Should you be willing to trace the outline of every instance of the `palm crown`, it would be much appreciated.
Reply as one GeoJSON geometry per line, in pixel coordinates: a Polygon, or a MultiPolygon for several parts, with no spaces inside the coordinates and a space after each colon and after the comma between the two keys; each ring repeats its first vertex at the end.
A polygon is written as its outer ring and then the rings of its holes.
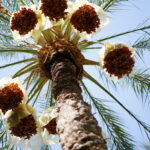
{"type": "MultiPolygon", "coordinates": [[[[7,0],[2,2],[0,9],[0,55],[7,58],[19,56],[24,59],[0,66],[0,69],[6,68],[11,66],[18,65],[22,66],[13,74],[12,78],[21,77],[24,79],[24,84],[28,92],[28,98],[25,103],[35,106],[40,103],[41,107],[40,111],[56,104],[51,89],[51,80],[52,78],[48,71],[50,70],[49,63],[51,63],[55,57],[55,53],[59,53],[59,57],[64,53],[73,59],[73,61],[78,68],[77,77],[84,92],[88,98],[88,102],[94,107],[101,118],[106,128],[106,140],[108,143],[108,148],[112,149],[127,150],[134,149],[134,141],[131,136],[126,130],[118,115],[106,104],[108,102],[101,97],[99,98],[94,97],[85,83],[85,78],[96,85],[100,89],[107,94],[129,114],[145,132],[149,139],[150,126],[141,120],[126,107],[99,81],[89,74],[87,70],[82,68],[83,65],[92,65],[97,66],[98,73],[103,81],[115,88],[124,83],[129,84],[132,88],[136,95],[140,95],[143,102],[149,99],[150,81],[149,70],[147,69],[143,70],[135,65],[138,59],[142,59],[144,51],[149,49],[149,32],[150,26],[143,24],[137,28],[93,41],[91,39],[94,34],[101,31],[105,25],[109,24],[109,19],[108,14],[111,13],[113,8],[125,0],[104,0],[90,1],[92,2],[77,0],[75,2],[63,0],[56,1],[55,5],[51,4],[47,5],[48,0],[41,0],[39,3],[38,0],[14,0],[11,2],[7,0]],[[145,34],[140,37],[130,47],[122,43],[107,43],[106,41],[115,38],[140,31],[141,31],[145,34]],[[99,61],[86,59],[83,52],[84,52],[90,49],[101,49],[99,53],[99,61]],[[44,94],[44,99],[39,97],[44,94]],[[54,57],[50,62],[47,60],[50,60],[52,56],[54,57]]],[[[3,118],[0,119],[0,138],[2,149],[17,149],[17,146],[9,145],[7,138],[6,126],[3,118]]],[[[49,146],[43,146],[43,149],[49,149],[49,146]]]]}

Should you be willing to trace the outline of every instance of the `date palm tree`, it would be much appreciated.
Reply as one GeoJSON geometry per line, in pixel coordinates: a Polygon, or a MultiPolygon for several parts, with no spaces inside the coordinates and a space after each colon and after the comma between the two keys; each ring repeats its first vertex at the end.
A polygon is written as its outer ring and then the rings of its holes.
{"type": "MultiPolygon", "coordinates": [[[[102,38],[92,41],[92,35],[102,29],[105,25],[109,23],[109,19],[108,14],[111,14],[113,10],[117,5],[126,0],[99,0],[87,2],[86,0],[67,1],[65,0],[14,0],[2,0],[0,10],[0,57],[5,59],[14,58],[22,58],[13,62],[0,65],[0,69],[18,65],[19,67],[11,78],[22,77],[29,96],[27,103],[36,107],[39,102],[42,110],[54,105],[57,107],[58,115],[56,120],[57,128],[57,132],[59,136],[62,149],[67,150],[104,150],[108,149],[127,150],[134,150],[134,141],[131,135],[125,130],[125,126],[121,121],[119,116],[110,107],[105,104],[108,102],[101,97],[97,98],[92,95],[87,86],[84,79],[87,79],[108,95],[113,100],[118,104],[133,118],[146,134],[149,140],[150,126],[141,120],[126,107],[99,81],[89,74],[83,66],[88,65],[96,66],[100,75],[100,80],[117,89],[122,83],[126,83],[130,85],[135,93],[141,96],[142,101],[149,100],[150,82],[149,70],[133,69],[138,59],[142,59],[144,51],[150,48],[149,32],[150,26],[145,23],[131,30],[102,38]],[[106,41],[122,36],[139,32],[144,33],[130,46],[120,43],[107,43],[106,41]],[[89,50],[100,49],[99,61],[89,60],[84,56],[84,52],[89,50]],[[91,111],[93,107],[101,118],[107,131],[105,137],[102,130],[91,111]],[[88,101],[83,101],[87,95],[88,101]],[[44,95],[43,99],[40,95],[44,95]],[[83,92],[85,95],[81,96],[83,92]],[[135,55],[135,59],[132,57],[135,55]]],[[[2,117],[0,123],[0,146],[4,149],[19,149],[15,146],[10,146],[7,139],[6,126],[2,117]]],[[[50,145],[45,145],[43,149],[50,149],[50,145]]]]}

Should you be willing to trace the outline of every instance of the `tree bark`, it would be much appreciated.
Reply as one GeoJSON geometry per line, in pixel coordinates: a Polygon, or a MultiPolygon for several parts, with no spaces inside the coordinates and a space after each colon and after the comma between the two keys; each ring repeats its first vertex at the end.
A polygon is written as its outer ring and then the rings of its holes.
{"type": "Polygon", "coordinates": [[[52,84],[52,90],[58,109],[57,127],[57,131],[60,137],[60,142],[62,146],[63,150],[105,150],[107,149],[105,140],[104,139],[102,135],[101,129],[98,125],[97,121],[96,120],[93,116],[91,112],[90,107],[86,102],[84,102],[81,94],[81,90],[78,79],[77,78],[77,68],[72,61],[66,58],[57,58],[55,62],[53,64],[51,68],[52,84]]]}

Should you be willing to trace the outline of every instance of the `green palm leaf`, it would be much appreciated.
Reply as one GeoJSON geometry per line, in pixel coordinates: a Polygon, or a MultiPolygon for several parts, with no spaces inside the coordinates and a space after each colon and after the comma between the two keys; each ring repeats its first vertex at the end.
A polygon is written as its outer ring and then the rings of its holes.
{"type": "MultiPolygon", "coordinates": [[[[105,88],[95,79],[90,75],[86,72],[84,72],[84,76],[95,84],[102,90],[107,94],[118,104],[129,114],[132,118],[136,120],[140,127],[141,126],[145,131],[146,132],[149,134],[150,134],[150,125],[147,124],[140,120],[129,110],[113,95],[105,88]]],[[[149,135],[148,136],[149,138],[149,135]]]]}
{"type": "Polygon", "coordinates": [[[133,45],[131,46],[137,49],[136,53],[137,53],[138,56],[142,59],[142,58],[144,54],[145,50],[150,51],[150,37],[149,37],[145,35],[137,39],[133,45]]]}
{"type": "Polygon", "coordinates": [[[112,7],[115,8],[119,6],[120,6],[121,3],[129,0],[99,0],[99,3],[97,4],[102,5],[103,9],[106,11],[111,11],[112,7]]]}
{"type": "Polygon", "coordinates": [[[138,28],[124,32],[114,35],[106,37],[102,39],[100,39],[94,43],[100,43],[104,41],[108,40],[121,36],[128,34],[137,32],[146,30],[150,29],[150,25],[149,25],[147,26],[146,26],[138,28]]]}
{"type": "Polygon", "coordinates": [[[0,56],[2,56],[6,58],[9,56],[13,56],[15,54],[20,53],[29,54],[36,55],[37,52],[38,51],[29,46],[24,46],[26,45],[22,46],[24,45],[9,45],[11,44],[4,45],[0,44],[0,56]]]}
{"type": "Polygon", "coordinates": [[[150,77],[149,70],[147,69],[145,70],[139,70],[135,71],[133,76],[126,78],[126,81],[131,85],[135,92],[138,97],[140,95],[145,105],[147,99],[148,101],[148,105],[150,102],[149,98],[150,88],[150,77]]]}
{"type": "Polygon", "coordinates": [[[35,58],[29,58],[31,59],[26,59],[12,63],[1,66],[0,65],[0,69],[8,67],[19,64],[32,61],[35,61],[35,58]]]}

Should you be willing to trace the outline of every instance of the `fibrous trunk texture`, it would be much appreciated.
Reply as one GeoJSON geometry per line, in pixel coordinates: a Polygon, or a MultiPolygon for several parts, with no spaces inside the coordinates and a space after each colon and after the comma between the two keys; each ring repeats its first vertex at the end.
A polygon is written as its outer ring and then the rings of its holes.
{"type": "Polygon", "coordinates": [[[91,112],[90,107],[87,103],[84,102],[81,94],[81,90],[78,79],[77,78],[77,69],[75,65],[68,59],[62,58],[58,58],[53,64],[51,68],[52,82],[52,91],[57,103],[58,110],[57,127],[57,131],[60,137],[60,142],[62,146],[63,150],[105,150],[107,149],[105,140],[104,139],[102,135],[101,129],[98,125],[98,124],[96,120],[93,116],[91,112]]]}

